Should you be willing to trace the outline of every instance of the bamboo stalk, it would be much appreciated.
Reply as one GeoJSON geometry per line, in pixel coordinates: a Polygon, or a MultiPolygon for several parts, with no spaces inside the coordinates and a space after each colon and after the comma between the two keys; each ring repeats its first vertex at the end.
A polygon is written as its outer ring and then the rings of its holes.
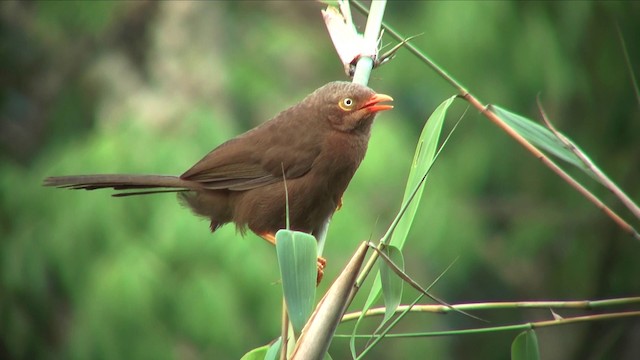
{"type": "MultiPolygon", "coordinates": [[[[491,111],[489,105],[484,105],[474,96],[449,74],[440,67],[432,60],[410,43],[406,43],[406,48],[453,86],[458,92],[460,96],[468,102],[483,115],[513,138],[521,145],[572,187],[585,197],[610,218],[624,231],[640,242],[640,234],[628,223],[603,203],[594,195],[533,145],[520,135],[501,119],[495,112],[491,111]]],[[[382,25],[389,35],[399,41],[403,41],[404,37],[388,25],[383,23],[382,25]]],[[[360,11],[367,14],[367,10],[358,0],[352,0],[352,4],[360,11]]]]}
{"type": "MultiPolygon", "coordinates": [[[[396,313],[403,312],[408,309],[412,312],[425,312],[439,314],[445,314],[454,311],[453,309],[468,311],[485,310],[526,308],[533,309],[576,309],[591,310],[597,308],[635,304],[640,303],[640,297],[629,297],[623,298],[591,301],[589,300],[567,301],[532,301],[510,302],[496,302],[456,304],[449,306],[437,304],[421,305],[401,305],[396,309],[396,313]]],[[[364,316],[381,316],[385,314],[385,307],[378,307],[368,310],[364,316]]],[[[356,320],[361,316],[362,312],[358,311],[346,314],[342,319],[342,322],[346,322],[356,320]]]]}

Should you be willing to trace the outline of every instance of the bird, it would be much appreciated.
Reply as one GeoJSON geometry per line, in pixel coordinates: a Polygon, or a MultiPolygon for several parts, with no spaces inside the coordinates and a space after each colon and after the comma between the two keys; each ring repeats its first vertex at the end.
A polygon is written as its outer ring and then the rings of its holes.
{"type": "Polygon", "coordinates": [[[278,230],[287,228],[287,214],[289,229],[318,236],[338,208],[342,207],[342,197],[366,153],[373,121],[378,112],[392,109],[392,97],[376,92],[364,85],[336,80],[319,88],[294,105],[254,128],[217,146],[180,176],[120,174],[102,174],[47,177],[42,185],[59,188],[91,190],[109,188],[118,191],[112,195],[117,197],[172,192],[177,193],[180,202],[192,210],[195,214],[209,219],[211,233],[227,223],[234,223],[238,232],[243,235],[249,230],[275,245],[275,235],[278,230]]]}

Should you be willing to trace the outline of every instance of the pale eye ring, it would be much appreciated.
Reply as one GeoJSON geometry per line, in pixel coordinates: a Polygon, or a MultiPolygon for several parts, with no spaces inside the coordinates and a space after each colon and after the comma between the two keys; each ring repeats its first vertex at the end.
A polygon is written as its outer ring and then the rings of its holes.
{"type": "Polygon", "coordinates": [[[355,103],[353,99],[348,97],[346,98],[344,98],[340,101],[339,106],[344,110],[351,110],[355,103]]]}

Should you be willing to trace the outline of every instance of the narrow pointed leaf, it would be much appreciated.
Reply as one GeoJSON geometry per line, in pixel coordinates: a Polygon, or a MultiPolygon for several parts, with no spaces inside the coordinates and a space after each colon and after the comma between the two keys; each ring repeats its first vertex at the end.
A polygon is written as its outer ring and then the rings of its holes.
{"type": "MultiPolygon", "coordinates": [[[[456,97],[452,96],[440,104],[434,111],[425,124],[417,144],[416,150],[405,190],[402,209],[406,208],[405,211],[400,211],[397,215],[394,221],[395,227],[391,227],[384,238],[392,237],[389,243],[401,250],[405,242],[415,216],[421,198],[425,183],[420,184],[423,178],[431,167],[433,163],[438,145],[441,132],[447,110],[454,101],[456,97]]],[[[377,300],[381,289],[381,284],[377,276],[371,291],[375,296],[369,296],[366,303],[370,306],[377,300]]]]}
{"type": "MultiPolygon", "coordinates": [[[[387,233],[384,237],[384,241],[389,241],[389,237],[392,237],[390,243],[401,250],[413,221],[424,187],[425,182],[418,186],[433,164],[443,124],[447,111],[457,96],[452,96],[440,104],[431,115],[423,128],[422,132],[418,141],[404,195],[401,210],[397,215],[392,225],[387,233]]],[[[362,316],[358,319],[354,327],[353,334],[356,334],[359,324],[367,310],[371,308],[378,299],[381,292],[381,284],[379,273],[375,278],[373,285],[365,302],[363,309],[362,316]]],[[[350,348],[352,356],[356,357],[355,344],[355,337],[350,340],[350,348]]]]}
{"type": "Polygon", "coordinates": [[[511,351],[511,360],[539,360],[540,358],[537,336],[534,330],[528,330],[519,334],[515,339],[512,344],[511,351]]]}
{"type": "Polygon", "coordinates": [[[403,205],[409,203],[404,214],[399,214],[401,217],[396,227],[393,231],[390,243],[396,246],[401,250],[405,242],[413,221],[422,196],[423,190],[425,186],[425,182],[418,186],[427,172],[432,166],[438,146],[444,120],[447,112],[456,97],[452,96],[443,102],[437,107],[429,118],[423,129],[418,142],[404,194],[403,201],[403,205]]]}
{"type": "MultiPolygon", "coordinates": [[[[267,356],[268,351],[271,346],[269,345],[265,345],[258,348],[256,348],[250,351],[244,355],[242,357],[240,360],[264,360],[268,359],[267,356]]],[[[271,359],[278,359],[276,358],[268,358],[271,359]]]]}
{"type": "Polygon", "coordinates": [[[266,360],[278,360],[280,355],[280,349],[282,345],[282,337],[278,337],[278,338],[272,345],[268,347],[268,349],[265,354],[263,359],[266,360]]]}
{"type": "Polygon", "coordinates": [[[497,106],[492,106],[492,110],[512,128],[519,134],[531,143],[542,150],[585,171],[587,174],[591,175],[591,171],[586,167],[584,163],[553,134],[553,132],[541,125],[527,118],[497,106]]]}
{"type": "Polygon", "coordinates": [[[320,301],[314,312],[303,330],[299,339],[296,344],[292,357],[293,360],[322,359],[326,354],[338,324],[349,304],[351,292],[355,291],[354,287],[358,273],[359,273],[368,249],[367,243],[363,242],[352,257],[341,273],[331,286],[325,295],[320,301]]]}
{"type": "MultiPolygon", "coordinates": [[[[380,269],[381,283],[385,308],[385,315],[380,327],[382,327],[394,314],[401,301],[403,288],[403,280],[398,276],[394,272],[385,261],[378,262],[380,269]]],[[[387,255],[397,266],[399,268],[404,271],[404,259],[401,251],[396,246],[390,246],[383,250],[387,255]]]]}
{"type": "Polygon", "coordinates": [[[305,233],[287,230],[281,230],[276,233],[276,248],[281,275],[284,295],[288,312],[296,334],[300,332],[310,315],[314,307],[317,275],[317,243],[313,236],[305,233]]]}

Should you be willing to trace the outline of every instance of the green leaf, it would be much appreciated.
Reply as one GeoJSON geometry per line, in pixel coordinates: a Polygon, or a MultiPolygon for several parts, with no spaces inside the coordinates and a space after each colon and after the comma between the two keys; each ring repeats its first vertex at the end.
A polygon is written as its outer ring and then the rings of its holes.
{"type": "Polygon", "coordinates": [[[278,339],[271,344],[271,346],[267,345],[269,349],[265,352],[264,357],[261,359],[268,360],[278,360],[280,357],[280,348],[282,345],[282,336],[278,336],[278,339]]]}
{"type": "Polygon", "coordinates": [[[535,360],[540,359],[539,349],[537,337],[534,330],[528,330],[519,334],[515,339],[512,344],[511,351],[511,360],[535,360]]]}
{"type": "MultiPolygon", "coordinates": [[[[402,296],[403,286],[403,281],[389,266],[386,261],[379,261],[381,283],[383,296],[385,305],[385,316],[379,327],[380,328],[394,315],[395,311],[400,304],[402,296]]],[[[389,246],[383,250],[391,260],[395,263],[397,267],[404,271],[404,259],[401,251],[396,246],[389,246]]]]}
{"type": "Polygon", "coordinates": [[[549,153],[581,169],[591,176],[591,172],[579,158],[570,150],[564,145],[562,141],[555,136],[552,131],[541,125],[527,118],[496,106],[492,106],[492,110],[508,125],[532,144],[549,153]]]}
{"type": "MultiPolygon", "coordinates": [[[[266,360],[268,351],[272,346],[268,345],[265,345],[258,348],[256,348],[250,351],[244,355],[242,357],[240,360],[266,360]]],[[[272,359],[276,359],[278,358],[274,358],[272,359]]]]}
{"type": "Polygon", "coordinates": [[[275,360],[279,359],[281,348],[282,342],[282,338],[281,336],[270,346],[268,346],[268,351],[266,351],[263,358],[261,359],[268,360],[275,360]]]}
{"type": "Polygon", "coordinates": [[[281,275],[284,295],[289,315],[295,331],[298,333],[302,330],[314,307],[317,276],[317,246],[316,239],[311,235],[301,232],[286,230],[279,230],[276,234],[276,248],[281,275]]]}
{"type": "MultiPolygon", "coordinates": [[[[425,183],[421,181],[426,175],[433,163],[436,152],[443,123],[448,109],[456,97],[452,96],[439,105],[429,118],[424,126],[416,148],[403,199],[401,210],[397,215],[393,224],[385,235],[384,239],[391,237],[390,245],[392,244],[401,250],[405,242],[416,213],[421,198],[425,183]]],[[[367,310],[376,301],[379,296],[381,289],[381,285],[379,276],[377,276],[369,296],[366,302],[367,310]]]]}
{"type": "MultiPolygon", "coordinates": [[[[430,116],[425,125],[418,141],[404,195],[401,209],[394,220],[388,231],[383,237],[384,241],[392,244],[401,250],[406,240],[421,198],[425,183],[424,178],[433,164],[443,123],[448,109],[457,96],[452,96],[441,103],[430,116]]],[[[378,272],[363,308],[362,315],[357,321],[352,334],[355,334],[360,323],[366,311],[370,309],[380,296],[381,288],[380,274],[378,272]]],[[[350,345],[352,355],[355,359],[355,338],[351,338],[350,345]]]]}
{"type": "Polygon", "coordinates": [[[330,6],[339,7],[340,3],[340,1],[336,0],[319,0],[319,2],[324,3],[326,5],[330,6]]]}
{"type": "Polygon", "coordinates": [[[457,96],[452,96],[443,102],[437,107],[429,118],[421,133],[417,146],[404,194],[403,201],[403,207],[406,206],[406,211],[398,213],[400,219],[395,229],[391,229],[392,234],[390,243],[402,249],[414,219],[418,207],[420,202],[425,184],[422,180],[426,175],[433,164],[438,146],[440,136],[446,113],[457,96]]]}

